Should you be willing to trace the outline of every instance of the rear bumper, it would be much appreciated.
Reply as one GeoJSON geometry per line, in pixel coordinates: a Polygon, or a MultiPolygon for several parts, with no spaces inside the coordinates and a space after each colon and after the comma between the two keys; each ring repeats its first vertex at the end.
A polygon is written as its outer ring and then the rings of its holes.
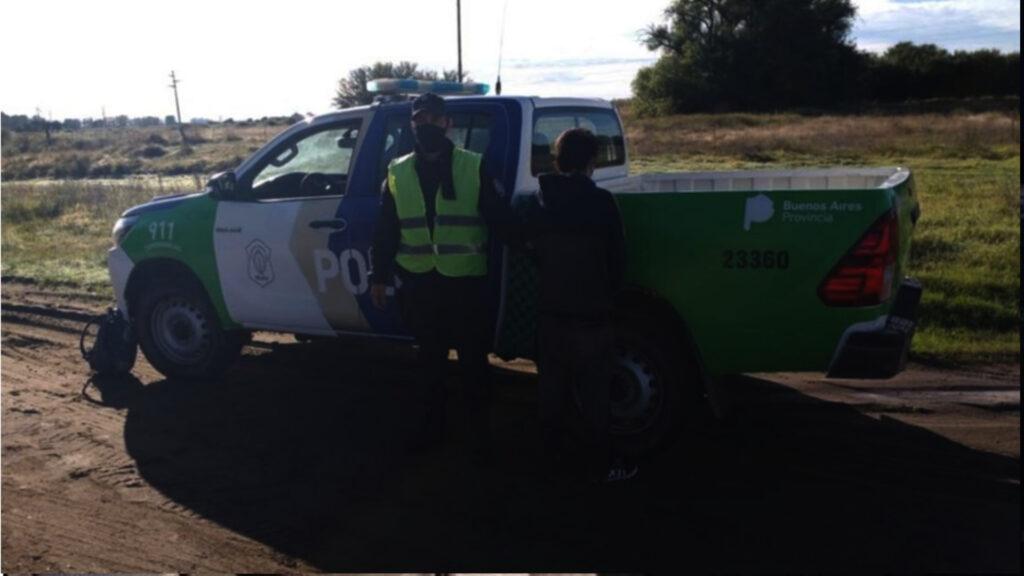
{"type": "Polygon", "coordinates": [[[876,325],[852,328],[842,339],[827,374],[828,377],[877,379],[893,377],[904,369],[916,326],[917,310],[922,291],[921,283],[909,277],[902,282],[889,315],[876,325]]]}

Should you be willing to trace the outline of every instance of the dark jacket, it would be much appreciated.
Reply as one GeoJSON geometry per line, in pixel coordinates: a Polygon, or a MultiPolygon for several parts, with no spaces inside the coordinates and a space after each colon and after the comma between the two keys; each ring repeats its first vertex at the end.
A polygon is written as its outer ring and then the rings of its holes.
{"type": "Polygon", "coordinates": [[[533,246],[540,272],[541,283],[538,307],[542,315],[584,319],[610,319],[615,295],[623,283],[625,264],[625,249],[623,228],[619,210],[611,193],[597,186],[590,178],[580,175],[545,174],[540,177],[541,188],[536,201],[527,211],[525,218],[526,241],[533,246]]]}
{"type": "MultiPolygon", "coordinates": [[[[395,270],[395,259],[400,243],[400,227],[396,204],[385,179],[381,186],[380,209],[373,238],[371,282],[390,284],[395,270]]],[[[428,225],[432,232],[436,208],[436,195],[439,187],[446,198],[455,195],[451,164],[451,152],[454,145],[449,141],[440,158],[432,162],[424,160],[421,155],[417,155],[415,167],[424,199],[428,225]]],[[[483,219],[499,241],[508,241],[516,228],[513,215],[506,199],[501,196],[483,161],[480,170],[480,188],[478,209],[483,219]]]]}

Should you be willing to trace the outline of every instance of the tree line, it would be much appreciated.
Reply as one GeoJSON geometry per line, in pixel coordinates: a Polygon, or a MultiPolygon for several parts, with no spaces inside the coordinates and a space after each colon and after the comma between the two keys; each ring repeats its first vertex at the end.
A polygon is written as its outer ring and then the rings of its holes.
{"type": "Polygon", "coordinates": [[[870,103],[891,103],[917,99],[1020,95],[1020,52],[1004,53],[997,50],[948,51],[933,44],[898,43],[879,55],[857,49],[850,36],[856,9],[851,0],[674,0],[665,13],[667,24],[651,25],[641,36],[647,47],[662,54],[656,63],[639,71],[632,84],[636,109],[641,115],[691,112],[853,108],[870,103]]]}
{"type": "Polygon", "coordinates": [[[9,115],[0,112],[0,122],[5,130],[16,132],[35,132],[47,130],[66,130],[71,131],[84,129],[108,127],[113,128],[140,127],[158,126],[164,124],[172,126],[176,124],[174,116],[167,116],[163,121],[159,118],[154,116],[132,117],[125,115],[119,115],[108,118],[67,118],[58,121],[46,119],[39,115],[30,116],[24,115],[9,115]]]}
{"type": "MultiPolygon", "coordinates": [[[[39,115],[10,115],[0,112],[0,125],[5,132],[43,132],[72,131],[105,128],[142,128],[162,125],[172,127],[177,125],[175,115],[166,115],[163,120],[154,116],[130,117],[126,115],[119,115],[106,118],[66,118],[62,120],[49,120],[39,115]]],[[[216,121],[195,117],[183,125],[204,125],[226,124],[231,125],[268,125],[272,126],[293,124],[307,117],[299,113],[295,113],[289,116],[265,116],[257,119],[251,118],[236,120],[232,118],[216,121]]]]}
{"type": "MultiPolygon", "coordinates": [[[[380,78],[395,78],[404,79],[458,81],[458,72],[454,70],[447,70],[437,71],[421,68],[419,64],[408,61],[395,62],[377,62],[371,65],[360,67],[350,71],[346,77],[339,80],[332,103],[335,107],[340,109],[372,103],[377,95],[368,91],[366,87],[368,81],[380,78]]],[[[468,82],[473,80],[464,71],[462,82],[468,82]]]]}

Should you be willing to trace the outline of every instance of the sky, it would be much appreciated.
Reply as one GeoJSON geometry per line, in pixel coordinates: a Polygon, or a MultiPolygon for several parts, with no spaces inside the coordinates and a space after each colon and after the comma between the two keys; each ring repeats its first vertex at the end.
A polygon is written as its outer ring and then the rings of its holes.
{"type": "MultiPolygon", "coordinates": [[[[0,14],[5,24],[0,39],[0,109],[9,114],[42,114],[55,119],[125,115],[162,117],[174,113],[174,99],[168,84],[171,69],[179,76],[182,118],[234,119],[329,111],[336,84],[351,69],[377,61],[411,60],[433,69],[457,67],[455,0],[267,1],[177,0],[170,2],[123,0],[62,1],[34,0],[0,3],[0,14]]],[[[638,35],[648,24],[660,22],[669,0],[631,0],[616,3],[587,0],[462,0],[463,67],[476,80],[493,84],[497,73],[503,23],[502,93],[544,96],[628,97],[634,73],[658,57],[640,44],[638,35]]],[[[855,0],[859,10],[852,37],[861,49],[880,51],[897,41],[932,42],[950,49],[997,48],[1006,51],[1020,50],[1020,0],[855,0]]]]}

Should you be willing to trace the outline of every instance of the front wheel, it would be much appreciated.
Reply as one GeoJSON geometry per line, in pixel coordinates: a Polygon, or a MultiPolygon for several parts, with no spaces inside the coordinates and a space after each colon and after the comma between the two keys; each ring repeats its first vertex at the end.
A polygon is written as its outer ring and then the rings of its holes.
{"type": "Polygon", "coordinates": [[[240,335],[222,330],[217,317],[202,288],[192,283],[172,282],[165,285],[150,286],[139,296],[134,314],[140,346],[147,359],[155,368],[166,376],[187,379],[198,379],[216,377],[239,355],[244,339],[240,335]]]}

